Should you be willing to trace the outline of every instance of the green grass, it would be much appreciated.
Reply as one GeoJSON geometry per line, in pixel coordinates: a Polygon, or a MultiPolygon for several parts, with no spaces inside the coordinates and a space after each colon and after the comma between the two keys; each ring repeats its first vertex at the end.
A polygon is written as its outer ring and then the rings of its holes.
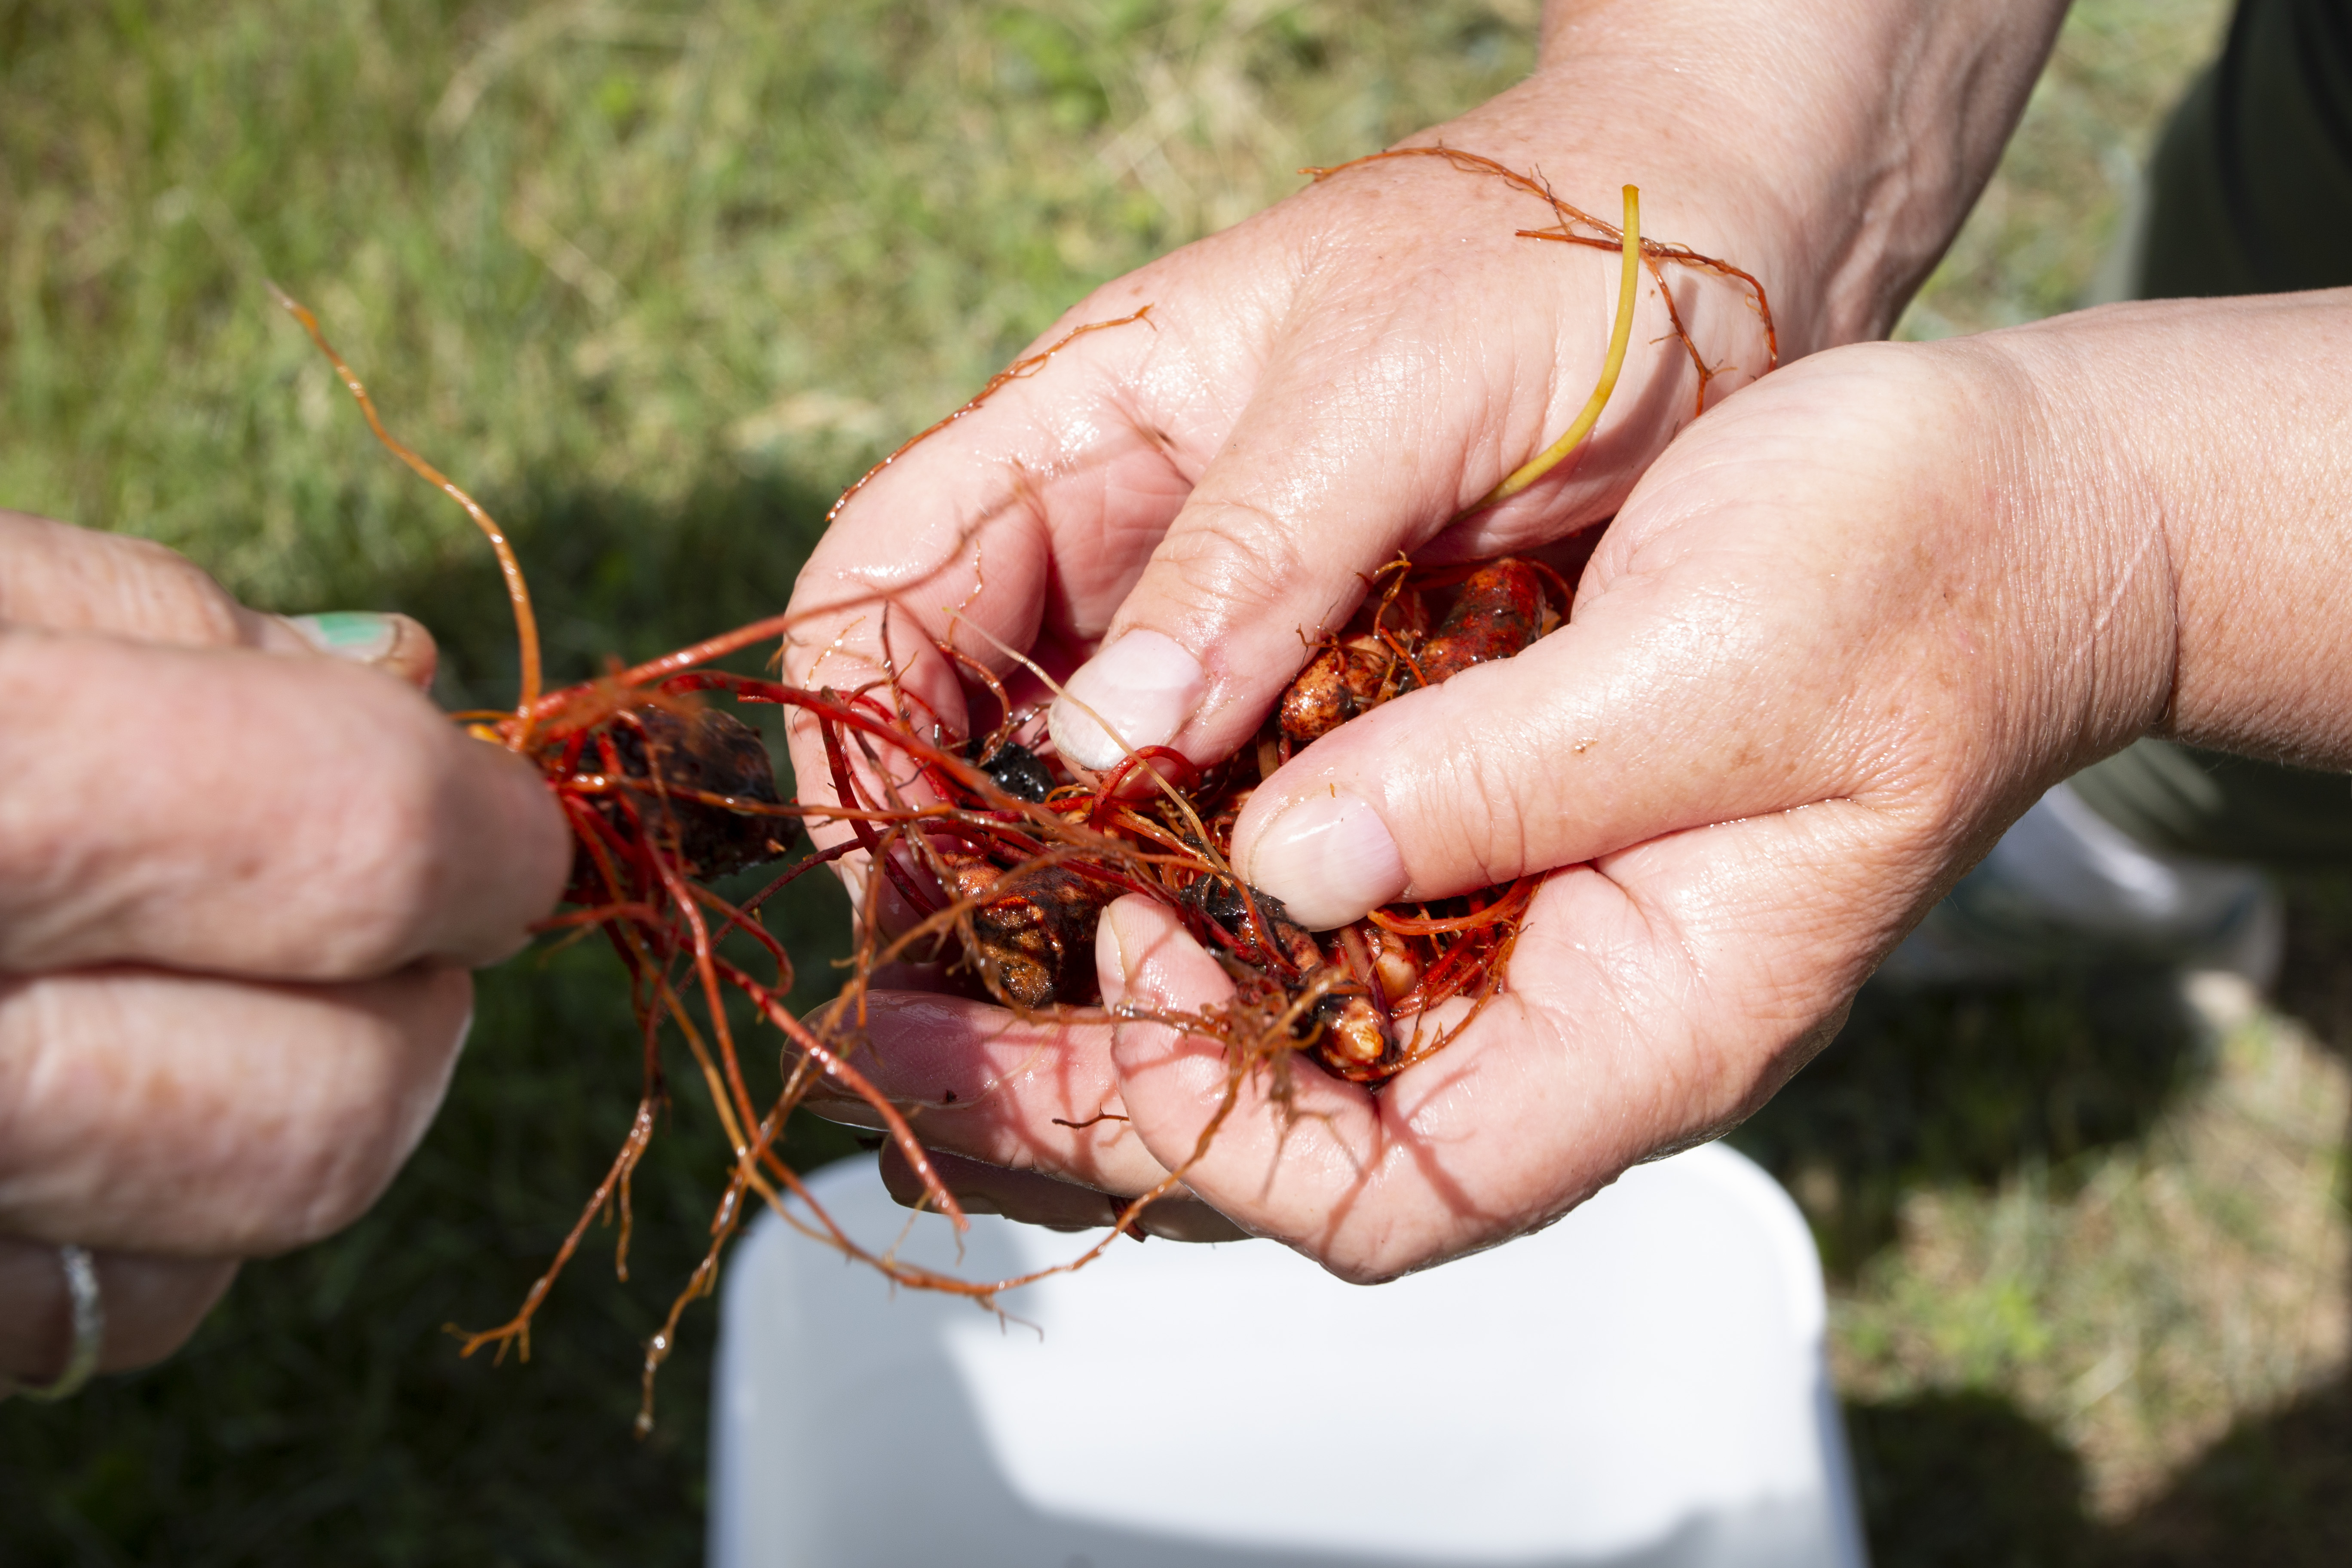
{"type": "Polygon", "coordinates": [[[1369,5],[984,4],[329,5],[159,5],[15,4],[0,13],[6,360],[0,489],[16,506],[149,534],[197,555],[239,591],[275,605],[373,598],[476,548],[460,520],[373,452],[300,335],[265,304],[265,277],[310,301],[415,442],[515,511],[546,489],[632,497],[655,531],[675,524],[698,489],[780,474],[830,488],[961,397],[1088,288],[1297,187],[1298,165],[1363,152],[1498,90],[1531,60],[1526,31],[1475,4],[1439,5],[1393,17],[1369,5]]]}
{"type": "Polygon", "coordinates": [[[2334,1563],[2352,1546],[2352,1316],[2345,1294],[2352,1251],[2344,1176],[2352,1078],[2352,880],[2333,876],[2293,887],[2288,970],[2270,1005],[2207,981],[2185,995],[2174,976],[2126,972],[2040,990],[1911,998],[1870,993],[1831,1049],[1733,1138],[1785,1180],[1816,1225],[1832,1276],[1832,1347],[1880,1566],[1995,1563],[2334,1563]]]}
{"type": "MultiPolygon", "coordinates": [[[[778,605],[832,493],[875,456],[953,404],[1090,286],[1297,188],[1296,167],[1364,152],[1486,97],[1527,68],[1534,4],[837,3],[37,5],[0,0],[0,503],[164,539],[269,608],[405,607],[444,637],[448,701],[502,700],[513,661],[495,577],[467,525],[377,452],[298,331],[266,303],[271,277],[315,305],[401,431],[482,494],[515,533],[541,595],[559,676],[667,647],[778,605]]],[[[2352,1549],[2341,1181],[2352,901],[2315,883],[2297,906],[2297,970],[2280,1009],[2218,1028],[2144,976],[1973,1000],[1867,1003],[1843,1038],[1741,1135],[1807,1205],[1834,1270],[1836,1352],[1881,1563],[2335,1562],[2352,1549]]],[[[0,1557],[13,1564],[683,1562],[699,1552],[711,1310],[692,1311],[650,1442],[629,1437],[638,1345],[696,1257],[721,1146],[684,1095],[645,1177],[635,1279],[620,1286],[594,1244],[550,1305],[529,1367],[459,1361],[442,1324],[495,1322],[517,1302],[617,1142],[634,1100],[636,1047],[614,966],[585,947],[493,972],[447,1110],[384,1204],[341,1238],[251,1268],[183,1356],[58,1408],[0,1405],[0,1557]]],[[[2155,123],[2216,32],[2216,0],[2081,0],[2001,174],[1903,329],[1931,337],[2063,310],[2090,286],[2155,123]]],[[[789,916],[811,975],[840,947],[840,912],[815,891],[789,916]]],[[[814,1161],[849,1145],[804,1129],[796,1152],[814,1161]]]]}

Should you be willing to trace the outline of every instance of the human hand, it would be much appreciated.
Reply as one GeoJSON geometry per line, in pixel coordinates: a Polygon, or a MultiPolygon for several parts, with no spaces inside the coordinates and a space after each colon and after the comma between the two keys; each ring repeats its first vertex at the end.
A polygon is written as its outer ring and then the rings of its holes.
{"type": "MultiPolygon", "coordinates": [[[[1004,673],[1007,647],[1027,651],[1138,747],[1162,742],[1210,761],[1245,742],[1316,637],[1354,609],[1368,574],[1402,552],[1430,563],[1528,549],[1605,518],[1698,403],[1697,375],[1645,282],[1633,360],[1599,430],[1575,463],[1502,506],[1468,510],[1561,427],[1591,384],[1608,332],[1614,258],[1512,238],[1513,228],[1553,221],[1540,202],[1424,158],[1360,166],[1099,291],[1047,336],[1151,306],[1149,321],[1072,340],[1051,363],[898,458],[850,500],[803,576],[793,606],[804,618],[786,664],[796,679],[848,687],[888,670],[951,731],[970,727],[956,671],[933,646],[941,639],[1004,673]]],[[[1749,267],[1769,284],[1787,353],[1880,330],[1956,222],[2005,132],[2061,8],[2021,0],[1896,17],[1864,7],[1554,5],[1543,72],[1523,88],[1422,139],[1596,183],[1560,193],[1596,209],[1619,180],[1644,186],[1648,229],[1749,267]],[[2040,25],[1990,26],[1994,11],[2040,25]]],[[[960,1028],[929,1010],[961,1005],[903,998],[904,1016],[940,1034],[887,1028],[930,1128],[947,1112],[924,1080],[993,1050],[996,1068],[1072,1054],[993,1011],[960,1028]]],[[[1763,366],[1761,332],[1744,292],[1719,279],[1671,277],[1700,362],[1728,368],[1717,394],[1763,366]]],[[[1045,1162],[1108,1191],[1132,1190],[1132,1174],[1069,1146],[1045,1162]]],[[[1055,717],[1064,755],[1099,767],[1118,752],[1067,710],[1055,717]]],[[[813,734],[794,730],[800,777],[826,774],[813,734]]],[[[1082,1121],[1100,1107],[1078,1093],[1057,1114],[1082,1121]]],[[[967,1096],[952,1119],[975,1124],[967,1096]]]]}
{"type": "MultiPolygon", "coordinates": [[[[1606,515],[1628,474],[1696,410],[1699,380],[1654,291],[1633,340],[1669,339],[1670,349],[1640,353],[1596,445],[1605,455],[1571,478],[1441,532],[1443,523],[1507,471],[1423,475],[1435,489],[1402,508],[1387,503],[1388,465],[1360,460],[1380,444],[1349,426],[1364,409],[1306,391],[1339,375],[1391,418],[1401,444],[1493,446],[1491,396],[1522,380],[1538,416],[1564,423],[1598,373],[1614,305],[1607,279],[1618,258],[1514,239],[1511,226],[1557,221],[1543,201],[1434,160],[1350,171],[1253,225],[1171,258],[1072,311],[1081,321],[1152,308],[1150,321],[1076,338],[1034,380],[1010,382],[988,403],[894,461],[855,497],[803,574],[793,605],[807,628],[786,659],[797,681],[854,687],[881,668],[884,629],[898,633],[888,662],[901,688],[959,730],[968,726],[957,672],[931,645],[949,638],[1024,687],[1002,652],[1017,647],[1063,674],[1103,640],[1102,623],[1144,573],[1180,505],[1202,534],[1276,508],[1246,493],[1207,506],[1221,470],[1244,489],[1278,479],[1241,431],[1260,402],[1285,411],[1330,490],[1302,548],[1334,552],[1314,573],[1283,568],[1202,587],[1202,601],[1231,635],[1262,646],[1235,651],[1228,669],[1271,698],[1318,628],[1346,618],[1367,570],[1401,552],[1472,554],[1524,544],[1606,515]],[[1559,295],[1557,310],[1478,321],[1416,279],[1370,264],[1383,248],[1414,257],[1402,270],[1463,269],[1470,296],[1559,295]],[[1369,390],[1386,379],[1436,401],[1425,411],[1369,390]],[[1587,385],[1571,388],[1555,365],[1566,339],[1587,385]],[[877,588],[905,579],[886,623],[876,611],[877,588]],[[858,526],[872,517],[906,518],[895,535],[858,526]],[[1360,515],[1375,525],[1361,538],[1334,527],[1360,515]],[[1389,329],[1371,341],[1351,324],[1367,319],[1389,329]],[[1344,256],[1319,268],[1314,258],[1336,246],[1344,256]]],[[[1046,1225],[1096,1224],[1115,1209],[1101,1194],[950,1162],[961,1194],[1046,1225]]],[[[1697,332],[1742,340],[1760,364],[1763,330],[1745,298],[1696,294],[1682,302],[1697,332]]],[[[1219,1237],[1237,1234],[1212,1211],[1180,1198],[1155,1205],[1141,1223],[1157,1234],[1219,1237]]],[[[1195,755],[1222,755],[1258,722],[1227,700],[1223,732],[1186,738],[1195,755]]],[[[799,778],[824,779],[828,759],[806,726],[790,726],[799,778]]],[[[886,1173],[911,1194],[915,1177],[885,1151],[886,1173]]],[[[884,922],[903,925],[905,912],[886,883],[884,922]]],[[[1187,707],[1202,701],[1198,681],[1166,697],[1187,707]]],[[[1520,437],[1537,447],[1549,437],[1532,424],[1520,437]]],[[[844,830],[811,825],[821,846],[844,830]]],[[[1731,343],[1698,352],[1721,364],[1731,343]]]]}
{"type": "MultiPolygon", "coordinates": [[[[1525,921],[1503,992],[1450,1046],[1374,1094],[1304,1071],[1287,1112],[1253,1083],[1184,1184],[1245,1229],[1283,1239],[1352,1279],[1381,1279],[1540,1226],[1637,1161],[1710,1136],[1748,1113],[1833,1032],[1854,989],[1906,928],[2048,784],[2150,729],[2330,766],[2352,763],[2352,705],[2336,674],[2352,664],[2352,629],[2330,607],[2352,544],[2352,418],[2333,391],[2333,363],[2352,340],[2352,294],[2109,310],[1977,341],[1839,350],[1747,392],[1688,432],[1637,486],[1589,564],[1570,624],[1524,654],[1386,704],[1319,740],[1255,793],[1234,836],[1239,873],[1292,906],[1341,920],[1393,899],[1434,898],[1553,867],[1525,921]]],[[[1060,1037],[949,996],[877,999],[876,1076],[925,1106],[924,1136],[1017,1175],[958,1179],[1014,1214],[1034,1202],[1039,1171],[1115,1194],[1141,1191],[1189,1159],[1227,1083],[1223,1047],[1145,1021],[1060,1037]]],[[[1097,951],[1107,1002],[1161,1014],[1199,1010],[1229,993],[1223,972],[1152,904],[1127,899],[1107,910],[1097,951]]]]}
{"type": "Polygon", "coordinates": [[[283,618],[246,610],[187,562],[152,544],[0,511],[0,689],[8,692],[0,787],[0,1384],[47,1382],[65,1362],[70,1331],[59,1245],[93,1250],[108,1319],[103,1370],[158,1360],[187,1337],[243,1259],[301,1246],[347,1224],[374,1199],[416,1142],[439,1101],[471,1010],[469,967],[506,956],[554,900],[569,866],[570,837],[533,769],[457,731],[419,692],[435,663],[430,636],[404,616],[283,618]]]}

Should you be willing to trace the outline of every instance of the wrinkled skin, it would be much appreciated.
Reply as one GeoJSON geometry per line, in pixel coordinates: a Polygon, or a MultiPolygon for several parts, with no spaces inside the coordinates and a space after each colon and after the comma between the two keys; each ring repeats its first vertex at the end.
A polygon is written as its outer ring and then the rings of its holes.
{"type": "MultiPolygon", "coordinates": [[[[1402,552],[1434,563],[1538,549],[1614,514],[1569,625],[1517,659],[1480,665],[1326,733],[1261,788],[1236,828],[1238,869],[1318,930],[1400,895],[1436,897],[1546,869],[1502,999],[1459,1042],[1375,1095],[1308,1074],[1295,1122],[1250,1099],[1186,1180],[1193,1200],[1356,1279],[1381,1279],[1543,1224],[1638,1160],[1707,1135],[1748,1110],[1828,1035],[1874,960],[2045,781],[2155,721],[2169,622],[2140,591],[2161,577],[2145,538],[2052,524],[2010,479],[2105,468],[2098,438],[2070,454],[2016,413],[2123,395],[2009,349],[1838,354],[1738,391],[1763,363],[1757,319],[1737,292],[1684,276],[1674,285],[1704,359],[1733,367],[1690,432],[1696,383],[1645,284],[1625,375],[1590,446],[1567,468],[1496,508],[1464,512],[1566,424],[1594,382],[1614,297],[1611,258],[1512,239],[1528,200],[1425,159],[1356,168],[1098,291],[1055,331],[1153,306],[1150,323],[1093,334],[895,464],[852,500],[801,578],[793,670],[842,684],[888,664],[952,725],[964,714],[955,672],[928,647],[957,615],[1068,679],[1055,736],[1088,745],[1078,702],[1133,747],[1166,743],[1203,763],[1246,744],[1316,644],[1353,611],[1369,574],[1402,552]],[[898,606],[883,649],[876,595],[898,606]]],[[[2063,7],[2025,0],[1918,7],[1559,2],[1548,9],[1543,66],[1528,84],[1425,137],[1545,172],[1567,199],[1606,213],[1621,181],[1644,188],[1644,229],[1747,266],[1771,289],[1785,359],[1885,331],[1990,172],[2063,7]]],[[[1223,1079],[1216,1047],[1146,1025],[1047,1030],[949,996],[877,998],[877,1073],[923,1102],[922,1134],[1019,1179],[962,1185],[1025,1213],[1041,1173],[1106,1193],[1135,1192],[1187,1155],[1223,1079]]],[[[1096,949],[1106,999],[1172,1008],[1214,1002],[1223,974],[1151,907],[1123,900],[1105,912],[1096,949]]],[[[1009,668],[992,642],[961,632],[967,652],[1009,668]]]]}
{"type": "Polygon", "coordinates": [[[554,900],[570,858],[569,834],[533,769],[455,729],[418,691],[434,666],[431,637],[400,616],[362,658],[323,656],[290,622],[246,610],[187,562],[152,545],[0,511],[0,690],[6,691],[0,775],[0,1379],[47,1382],[65,1361],[71,1329],[58,1244],[93,1248],[108,1319],[103,1371],[153,1362],[183,1341],[233,1277],[237,1260],[299,1247],[348,1223],[373,1201],[415,1143],[439,1100],[471,1011],[470,967],[512,952],[554,900]]]}

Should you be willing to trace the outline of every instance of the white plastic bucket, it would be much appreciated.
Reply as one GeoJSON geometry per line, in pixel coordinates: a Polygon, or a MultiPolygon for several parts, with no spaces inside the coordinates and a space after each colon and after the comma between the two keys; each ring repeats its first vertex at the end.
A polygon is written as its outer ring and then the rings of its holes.
{"type": "MultiPolygon", "coordinates": [[[[1818,1565],[1860,1568],[1864,1555],[1823,1352],[1824,1302],[1818,1258],[1800,1214],[1771,1178],[1731,1150],[1710,1145],[1635,1171],[1556,1226],[1490,1251],[1378,1288],[1349,1287],[1270,1242],[1212,1247],[1121,1240],[1090,1268],[1008,1295],[1006,1323],[962,1300],[903,1290],[764,1215],[736,1252],[724,1286],[709,1553],[713,1568],[1265,1568],[1348,1564],[1818,1565]]],[[[850,1233],[974,1278],[1007,1278],[1071,1256],[1093,1240],[975,1217],[959,1264],[947,1222],[898,1208],[867,1159],[820,1172],[813,1189],[850,1233]]]]}

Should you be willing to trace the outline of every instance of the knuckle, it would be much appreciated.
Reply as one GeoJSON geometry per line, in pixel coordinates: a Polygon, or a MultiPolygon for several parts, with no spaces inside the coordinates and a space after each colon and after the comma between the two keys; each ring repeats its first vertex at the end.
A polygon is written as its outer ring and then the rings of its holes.
{"type": "Polygon", "coordinates": [[[117,535],[102,535],[117,615],[101,616],[116,629],[150,639],[184,643],[194,646],[231,646],[245,640],[241,605],[207,573],[175,552],[151,541],[117,535]]]}
{"type": "Polygon", "coordinates": [[[37,977],[0,990],[0,1224],[22,1235],[68,1236],[98,1247],[218,1258],[268,1255],[313,1241],[349,1223],[378,1196],[422,1133],[446,1087],[470,1004],[470,981],[462,972],[416,969],[388,980],[327,988],[250,984],[129,968],[37,977]]]}
{"type": "Polygon", "coordinates": [[[1318,563],[1304,549],[1307,524],[1258,501],[1233,499],[1194,504],[1183,529],[1171,532],[1160,560],[1181,598],[1205,605],[1263,605],[1285,599],[1299,584],[1316,581],[1318,563]]]}
{"type": "Polygon", "coordinates": [[[243,639],[245,617],[241,607],[212,577],[179,553],[148,540],[87,530],[24,513],[0,511],[0,548],[6,552],[10,571],[0,585],[0,618],[65,631],[101,631],[147,641],[201,647],[234,645],[243,639]]]}
{"type": "Polygon", "coordinates": [[[1483,747],[1453,753],[1436,775],[1437,790],[1428,808],[1418,814],[1451,873],[1446,879],[1478,886],[1507,879],[1522,871],[1533,847],[1530,824],[1542,806],[1540,782],[1497,764],[1483,747]]]}

